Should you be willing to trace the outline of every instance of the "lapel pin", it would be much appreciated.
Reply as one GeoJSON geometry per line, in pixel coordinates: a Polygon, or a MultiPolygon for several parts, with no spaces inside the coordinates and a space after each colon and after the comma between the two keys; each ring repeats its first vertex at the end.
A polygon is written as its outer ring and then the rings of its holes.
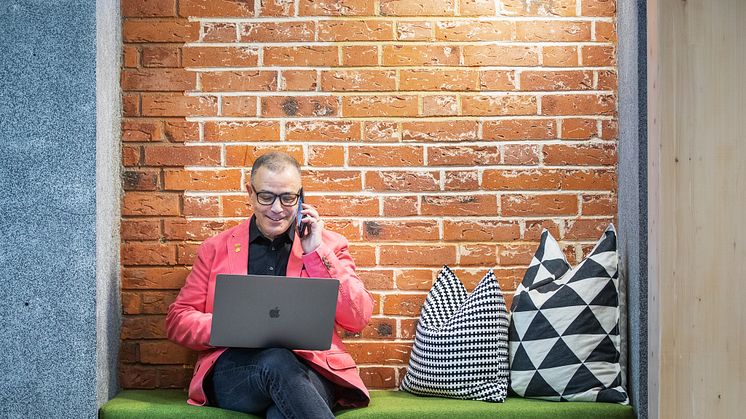
{"type": "Polygon", "coordinates": [[[238,253],[241,251],[241,244],[235,243],[237,244],[234,244],[235,247],[234,250],[237,254],[238,253]]]}

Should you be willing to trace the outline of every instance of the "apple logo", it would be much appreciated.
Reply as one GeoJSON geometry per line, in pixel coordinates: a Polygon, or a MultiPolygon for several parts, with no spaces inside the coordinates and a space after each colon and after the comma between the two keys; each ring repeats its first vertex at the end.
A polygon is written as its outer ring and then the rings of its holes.
{"type": "Polygon", "coordinates": [[[278,318],[280,315],[280,311],[279,307],[275,307],[275,308],[270,310],[269,312],[269,316],[272,318],[278,318]]]}

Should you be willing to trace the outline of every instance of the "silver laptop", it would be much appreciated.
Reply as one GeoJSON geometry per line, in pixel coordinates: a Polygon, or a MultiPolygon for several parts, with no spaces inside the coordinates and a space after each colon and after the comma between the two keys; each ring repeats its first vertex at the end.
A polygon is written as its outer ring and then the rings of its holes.
{"type": "Polygon", "coordinates": [[[216,278],[216,284],[210,342],[212,346],[229,347],[258,348],[281,347],[292,349],[315,350],[328,350],[331,346],[339,283],[337,279],[284,277],[257,275],[237,275],[219,274],[216,278]]]}

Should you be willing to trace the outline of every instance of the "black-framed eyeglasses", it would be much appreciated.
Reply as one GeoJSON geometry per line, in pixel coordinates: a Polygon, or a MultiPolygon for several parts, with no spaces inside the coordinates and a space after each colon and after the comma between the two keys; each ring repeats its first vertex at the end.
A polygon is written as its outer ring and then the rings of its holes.
{"type": "Polygon", "coordinates": [[[279,198],[281,205],[286,207],[290,207],[294,206],[298,201],[301,193],[291,193],[275,194],[271,192],[265,191],[258,191],[251,185],[252,190],[256,194],[257,198],[257,202],[261,205],[269,206],[274,204],[275,200],[279,198]]]}

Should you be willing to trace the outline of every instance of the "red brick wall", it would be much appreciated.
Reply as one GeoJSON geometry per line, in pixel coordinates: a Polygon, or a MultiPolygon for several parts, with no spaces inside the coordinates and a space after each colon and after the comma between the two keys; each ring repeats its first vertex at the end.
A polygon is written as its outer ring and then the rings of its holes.
{"type": "Polygon", "coordinates": [[[244,187],[253,158],[267,150],[286,150],[303,164],[308,201],[318,207],[331,229],[348,236],[360,275],[377,300],[373,320],[363,334],[345,338],[367,384],[375,388],[396,386],[403,375],[420,306],[441,264],[450,264],[471,289],[488,268],[494,269],[508,297],[522,276],[542,227],[550,227],[574,262],[586,251],[616,214],[616,131],[615,4],[613,0],[498,1],[488,0],[123,0],[123,119],[122,295],[124,319],[122,330],[121,383],[126,388],[185,387],[195,355],[165,340],[163,316],[182,284],[200,242],[249,215],[244,187]]]}

